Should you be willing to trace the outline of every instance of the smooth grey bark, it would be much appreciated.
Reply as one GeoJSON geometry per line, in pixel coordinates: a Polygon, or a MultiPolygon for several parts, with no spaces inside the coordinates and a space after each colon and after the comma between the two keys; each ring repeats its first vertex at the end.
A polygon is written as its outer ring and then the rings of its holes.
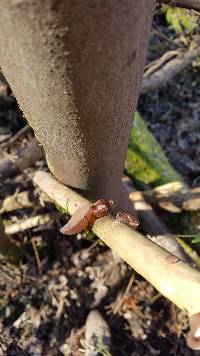
{"type": "Polygon", "coordinates": [[[126,209],[130,209],[129,201],[122,185],[121,179],[133,114],[136,106],[144,65],[145,55],[152,18],[154,0],[60,0],[0,0],[0,65],[23,111],[45,151],[49,168],[58,180],[73,187],[89,191],[93,198],[110,198],[115,200],[117,206],[126,209]]]}

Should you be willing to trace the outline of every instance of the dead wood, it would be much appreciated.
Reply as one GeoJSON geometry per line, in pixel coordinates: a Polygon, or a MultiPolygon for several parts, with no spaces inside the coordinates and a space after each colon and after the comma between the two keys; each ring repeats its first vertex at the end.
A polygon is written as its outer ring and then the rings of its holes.
{"type": "Polygon", "coordinates": [[[31,128],[29,127],[31,126],[27,125],[25,126],[21,129],[13,136],[10,139],[5,142],[1,144],[1,148],[3,149],[3,148],[7,147],[7,148],[11,146],[23,135],[31,128]]]}
{"type": "Polygon", "coordinates": [[[38,198],[35,191],[34,192],[28,191],[24,191],[20,192],[16,191],[13,195],[6,197],[2,202],[0,210],[0,214],[20,209],[30,208],[39,204],[39,200],[40,198],[40,203],[44,201],[44,202],[48,202],[51,200],[44,194],[38,198]]]}
{"type": "Polygon", "coordinates": [[[30,229],[34,227],[44,225],[51,221],[58,219],[61,215],[58,211],[57,213],[49,213],[41,215],[37,215],[32,217],[21,220],[16,223],[8,225],[5,226],[5,230],[6,234],[10,235],[13,234],[30,229]]]}
{"type": "Polygon", "coordinates": [[[0,180],[11,177],[19,173],[25,169],[26,168],[32,166],[38,161],[44,157],[44,155],[42,147],[38,145],[38,141],[34,138],[28,145],[27,147],[20,150],[18,156],[15,160],[13,160],[7,155],[1,159],[0,164],[0,180]]]}
{"type": "Polygon", "coordinates": [[[128,177],[124,177],[123,181],[129,193],[129,198],[133,203],[134,207],[138,214],[141,224],[143,231],[147,234],[154,237],[154,241],[161,246],[171,253],[179,257],[182,261],[188,262],[188,258],[184,251],[181,247],[176,240],[171,234],[167,226],[166,225],[155,212],[149,203],[144,199],[143,192],[137,191],[132,187],[131,181],[128,177]]]}
{"type": "Polygon", "coordinates": [[[160,58],[156,61],[152,62],[152,64],[148,66],[144,74],[142,84],[141,93],[143,94],[151,90],[157,89],[164,86],[178,73],[183,69],[189,65],[194,59],[200,55],[200,50],[199,41],[192,43],[189,50],[187,49],[184,51],[180,50],[167,52],[160,58]]]}
{"type": "Polygon", "coordinates": [[[184,240],[184,239],[179,238],[181,237],[176,236],[176,238],[179,243],[184,249],[187,254],[195,264],[198,268],[199,270],[200,268],[200,258],[197,252],[188,245],[184,240]]]}
{"type": "Polygon", "coordinates": [[[195,188],[191,189],[188,188],[180,182],[172,182],[174,183],[169,183],[162,186],[159,186],[149,191],[143,193],[147,201],[153,206],[157,209],[163,209],[173,213],[180,213],[183,211],[200,211],[200,187],[195,188]]]}
{"type": "Polygon", "coordinates": [[[1,206],[0,212],[1,214],[3,213],[12,211],[25,208],[29,208],[31,207],[35,204],[37,200],[35,196],[28,191],[24,191],[22,192],[16,192],[12,195],[5,198],[2,203],[1,206]]]}
{"type": "MultiPolygon", "coordinates": [[[[198,313],[200,308],[199,304],[200,296],[200,273],[196,270],[180,260],[173,263],[168,260],[169,252],[158,246],[141,234],[122,223],[117,222],[112,216],[107,216],[102,218],[97,219],[93,227],[93,232],[100,238],[115,252],[133,268],[146,279],[162,294],[168,298],[179,307],[185,310],[191,315],[198,313]]],[[[35,174],[34,181],[51,199],[64,208],[67,209],[72,216],[77,208],[81,205],[85,204],[89,206],[90,202],[69,188],[57,182],[49,173],[39,171],[35,174]]]]}

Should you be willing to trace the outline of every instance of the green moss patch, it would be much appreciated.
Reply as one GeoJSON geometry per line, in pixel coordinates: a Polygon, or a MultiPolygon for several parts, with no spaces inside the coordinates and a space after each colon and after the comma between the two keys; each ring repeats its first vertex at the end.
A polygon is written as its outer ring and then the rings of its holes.
{"type": "Polygon", "coordinates": [[[183,181],[179,174],[178,175],[169,162],[162,149],[160,145],[153,135],[149,130],[140,114],[137,112],[134,119],[134,125],[131,132],[127,154],[125,168],[128,175],[133,179],[137,186],[144,188],[148,188],[153,187],[175,181],[183,181]]]}

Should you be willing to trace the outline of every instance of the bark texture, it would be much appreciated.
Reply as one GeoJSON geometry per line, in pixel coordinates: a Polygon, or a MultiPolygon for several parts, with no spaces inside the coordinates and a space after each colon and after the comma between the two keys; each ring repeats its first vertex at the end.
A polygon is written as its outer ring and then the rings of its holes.
{"type": "Polygon", "coordinates": [[[64,0],[60,1],[50,0],[0,0],[1,9],[0,16],[0,64],[4,73],[16,96],[20,106],[24,112],[38,139],[43,146],[45,151],[49,168],[58,180],[73,187],[90,191],[93,198],[102,197],[114,199],[118,205],[128,208],[128,195],[125,203],[125,193],[121,182],[121,178],[130,129],[132,124],[132,116],[136,106],[141,79],[144,67],[145,54],[151,23],[154,0],[83,0],[64,0]]]}

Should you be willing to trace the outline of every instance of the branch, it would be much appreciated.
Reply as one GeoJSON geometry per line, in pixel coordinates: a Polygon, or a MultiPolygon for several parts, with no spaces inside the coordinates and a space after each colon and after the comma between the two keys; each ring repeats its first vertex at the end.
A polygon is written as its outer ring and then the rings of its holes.
{"type": "Polygon", "coordinates": [[[7,154],[7,157],[0,160],[0,180],[2,180],[13,176],[24,170],[24,169],[33,165],[39,160],[43,158],[44,157],[44,153],[42,147],[38,145],[37,139],[33,138],[31,142],[27,145],[27,147],[20,150],[18,156],[15,161],[11,160],[7,154]]]}
{"type": "Polygon", "coordinates": [[[10,235],[15,234],[19,232],[27,230],[37,226],[44,225],[53,220],[57,219],[62,216],[61,215],[58,211],[57,213],[49,213],[42,215],[38,215],[25,219],[19,221],[13,224],[7,225],[5,226],[5,230],[6,234],[10,235]]]}
{"type": "Polygon", "coordinates": [[[125,186],[129,193],[129,198],[133,203],[134,207],[137,212],[144,232],[149,235],[154,236],[154,241],[161,246],[171,253],[179,257],[183,262],[189,262],[190,260],[182,248],[176,240],[172,235],[165,224],[155,212],[145,199],[142,192],[134,190],[131,184],[131,180],[127,177],[124,177],[123,180],[125,186]],[[157,239],[157,234],[159,236],[157,239]]]}
{"type": "MultiPolygon", "coordinates": [[[[200,312],[200,274],[198,271],[181,261],[174,263],[170,262],[169,253],[162,248],[158,246],[141,234],[122,223],[118,222],[111,216],[107,216],[103,218],[97,219],[93,227],[93,232],[107,245],[115,252],[135,270],[151,283],[159,292],[169,299],[179,307],[187,311],[191,316],[200,312]]],[[[64,208],[68,210],[72,216],[78,207],[85,204],[90,206],[90,202],[71,189],[57,182],[49,173],[38,171],[34,177],[34,182],[54,201],[64,208]]]]}
{"type": "Polygon", "coordinates": [[[20,209],[29,208],[33,206],[37,201],[35,196],[28,191],[24,191],[20,192],[16,192],[12,195],[7,197],[2,201],[0,210],[0,214],[4,214],[3,213],[12,211],[20,209]]]}
{"type": "Polygon", "coordinates": [[[30,130],[30,127],[31,126],[27,125],[22,128],[13,136],[7,141],[1,144],[1,147],[2,149],[6,147],[7,148],[11,146],[23,135],[29,130],[30,130]]]}
{"type": "Polygon", "coordinates": [[[186,189],[186,186],[179,182],[172,182],[155,188],[149,191],[143,193],[146,200],[157,209],[160,208],[175,213],[180,213],[183,211],[200,211],[200,187],[195,188],[191,189],[186,189]]]}
{"type": "MultiPolygon", "coordinates": [[[[0,214],[10,212],[15,210],[29,208],[35,206],[39,204],[39,200],[35,191],[31,192],[32,191],[26,191],[18,192],[17,190],[14,194],[5,198],[0,205],[0,214]]],[[[44,194],[43,193],[42,197],[40,193],[40,201],[48,202],[51,200],[44,194]]]]}
{"type": "Polygon", "coordinates": [[[157,89],[157,88],[165,86],[175,75],[190,64],[194,59],[200,55],[200,47],[198,42],[192,44],[190,49],[184,52],[182,51],[171,51],[167,52],[160,58],[152,63],[152,65],[148,66],[144,74],[142,84],[141,93],[143,94],[151,90],[157,89]]]}

